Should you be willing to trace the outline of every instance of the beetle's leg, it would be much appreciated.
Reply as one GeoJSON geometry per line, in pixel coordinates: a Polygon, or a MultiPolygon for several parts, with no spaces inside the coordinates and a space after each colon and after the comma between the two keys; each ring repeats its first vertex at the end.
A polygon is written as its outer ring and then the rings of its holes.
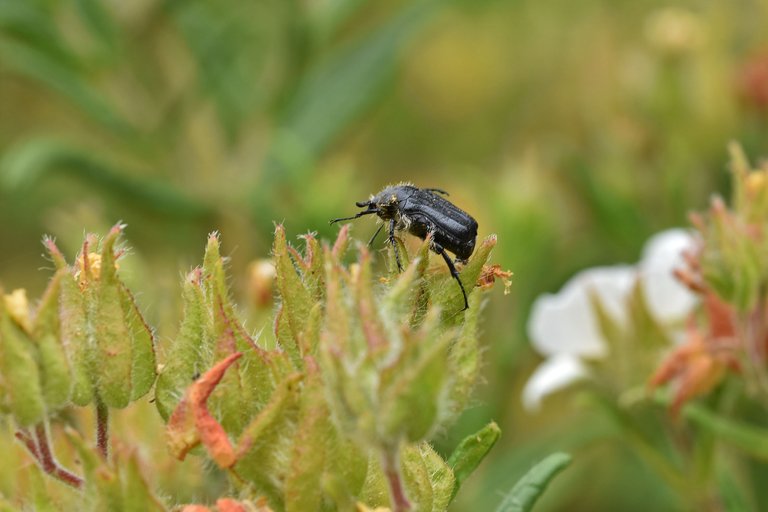
{"type": "Polygon", "coordinates": [[[382,224],[380,224],[378,228],[369,241],[367,245],[370,247],[373,243],[376,238],[384,226],[383,222],[382,224]]]}
{"type": "Polygon", "coordinates": [[[443,195],[449,196],[449,193],[446,191],[442,189],[438,188],[427,188],[423,189],[423,190],[431,192],[435,192],[439,193],[443,195]]]}
{"type": "Polygon", "coordinates": [[[395,237],[395,224],[396,224],[394,219],[390,219],[389,226],[389,241],[393,248],[396,262],[399,272],[403,272],[403,269],[399,254],[399,251],[395,237]]]}
{"type": "Polygon", "coordinates": [[[463,296],[464,302],[464,307],[462,311],[468,309],[469,306],[466,292],[462,282],[459,277],[459,274],[455,267],[453,263],[446,253],[443,247],[435,243],[432,243],[432,249],[438,254],[442,256],[448,267],[452,277],[457,281],[460,287],[463,296]]]}
{"type": "Polygon", "coordinates": [[[337,222],[349,220],[354,220],[361,217],[361,216],[378,213],[378,210],[374,209],[357,213],[356,215],[350,217],[334,219],[328,223],[333,224],[337,222]]]}

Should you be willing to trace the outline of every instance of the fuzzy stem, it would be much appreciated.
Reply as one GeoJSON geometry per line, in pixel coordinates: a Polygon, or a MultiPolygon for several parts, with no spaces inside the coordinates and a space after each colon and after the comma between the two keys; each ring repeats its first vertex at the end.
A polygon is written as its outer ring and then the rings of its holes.
{"type": "Polygon", "coordinates": [[[399,468],[399,460],[397,447],[387,447],[382,450],[382,456],[383,470],[389,485],[389,491],[392,508],[392,512],[408,512],[411,508],[411,504],[407,498],[399,468]]]}
{"type": "Polygon", "coordinates": [[[105,461],[108,459],[109,451],[109,411],[107,406],[98,399],[96,402],[96,410],[97,448],[99,453],[105,461]]]}
{"type": "Polygon", "coordinates": [[[28,432],[24,430],[17,431],[14,436],[20,440],[40,465],[44,472],[61,481],[66,484],[78,489],[82,488],[84,482],[80,477],[61,467],[55,459],[51,450],[45,425],[41,423],[35,428],[34,437],[28,432]]]}
{"type": "Polygon", "coordinates": [[[36,444],[30,433],[24,429],[18,431],[14,434],[17,439],[22,442],[27,449],[30,453],[36,460],[40,460],[40,455],[36,444]]]}

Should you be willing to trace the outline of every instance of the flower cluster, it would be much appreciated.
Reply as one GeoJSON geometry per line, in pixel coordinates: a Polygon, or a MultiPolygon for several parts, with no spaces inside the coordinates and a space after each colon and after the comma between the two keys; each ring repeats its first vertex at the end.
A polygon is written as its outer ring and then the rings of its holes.
{"type": "Polygon", "coordinates": [[[543,295],[534,303],[528,326],[529,336],[534,346],[546,359],[530,378],[523,392],[523,401],[526,409],[538,410],[544,397],[591,374],[587,363],[607,358],[613,342],[608,331],[627,331],[635,328],[636,319],[632,314],[633,302],[639,301],[654,323],[662,329],[664,335],[672,340],[679,339],[683,322],[698,302],[696,296],[674,276],[674,270],[684,265],[684,252],[695,250],[695,239],[690,232],[682,229],[672,229],[655,235],[646,244],[639,264],[591,268],[578,273],[556,294],[543,295]]]}

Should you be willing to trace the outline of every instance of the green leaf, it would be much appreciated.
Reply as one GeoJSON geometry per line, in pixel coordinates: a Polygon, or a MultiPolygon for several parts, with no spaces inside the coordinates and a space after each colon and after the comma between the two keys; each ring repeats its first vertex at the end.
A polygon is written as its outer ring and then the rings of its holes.
{"type": "Polygon", "coordinates": [[[281,315],[289,326],[290,339],[279,339],[281,346],[290,353],[297,366],[301,367],[301,350],[300,341],[303,337],[309,315],[314,303],[310,293],[298,275],[290,256],[283,226],[277,225],[275,231],[275,238],[273,248],[277,278],[277,284],[282,301],[281,315]]]}
{"type": "Polygon", "coordinates": [[[369,456],[357,444],[342,432],[335,428],[331,428],[328,433],[327,446],[327,453],[332,455],[327,458],[326,467],[326,472],[324,476],[324,489],[336,505],[338,510],[352,510],[357,497],[363,495],[363,487],[367,477],[369,456]]]}
{"type": "Polygon", "coordinates": [[[555,476],[569,465],[572,459],[570,455],[560,452],[547,457],[531,469],[514,487],[504,498],[495,512],[526,512],[531,510],[538,499],[555,476]]]}
{"type": "Polygon", "coordinates": [[[45,408],[38,367],[35,359],[33,343],[21,329],[14,324],[7,312],[0,292],[0,371],[9,408],[19,426],[26,427],[37,423],[42,420],[45,414],[45,408]]]}
{"type": "Polygon", "coordinates": [[[456,340],[450,347],[448,355],[452,378],[450,394],[452,411],[456,416],[463,411],[469,400],[476,385],[480,367],[480,351],[478,335],[478,327],[482,297],[481,293],[472,293],[469,298],[469,308],[464,315],[464,323],[456,340]]]}
{"type": "Polygon", "coordinates": [[[365,473],[366,475],[362,490],[359,495],[361,501],[370,507],[380,507],[389,506],[389,497],[387,480],[382,470],[381,465],[377,457],[370,456],[368,460],[368,466],[365,473]]]}
{"type": "Polygon", "coordinates": [[[400,451],[400,472],[404,481],[407,496],[416,510],[420,510],[429,511],[434,510],[433,505],[433,494],[432,483],[430,479],[430,473],[423,458],[418,445],[412,444],[405,444],[400,451]]]}
{"type": "Polygon", "coordinates": [[[374,358],[388,349],[389,340],[377,307],[372,289],[371,262],[371,255],[366,249],[362,249],[357,272],[353,276],[354,290],[357,307],[357,313],[366,343],[365,351],[374,358]]]}
{"type": "Polygon", "coordinates": [[[213,346],[211,318],[205,307],[202,286],[202,270],[198,267],[188,274],[184,282],[182,296],[184,305],[183,316],[179,332],[166,352],[162,370],[158,376],[156,388],[156,405],[162,417],[167,420],[183,396],[186,389],[194,380],[196,376],[205,372],[213,364],[213,346]]]}
{"type": "Polygon", "coordinates": [[[326,445],[332,428],[326,403],[323,394],[322,384],[316,363],[312,362],[308,364],[308,372],[302,394],[298,427],[292,441],[293,445],[288,473],[286,477],[284,491],[286,512],[308,512],[321,510],[323,502],[322,482],[325,459],[336,454],[328,454],[326,445]]]}
{"type": "Polygon", "coordinates": [[[463,439],[448,460],[448,464],[452,469],[455,476],[455,484],[452,491],[451,498],[453,498],[465,480],[472,474],[482,461],[501,435],[501,430],[495,422],[491,422],[476,433],[470,435],[463,439]]]}
{"type": "Polygon", "coordinates": [[[768,429],[758,427],[737,421],[718,415],[702,406],[695,404],[689,404],[683,410],[684,416],[690,421],[716,434],[718,438],[742,450],[753,457],[762,460],[768,460],[768,429]]]}
{"type": "Polygon", "coordinates": [[[323,250],[318,240],[311,234],[301,236],[306,242],[305,253],[302,269],[302,280],[305,286],[310,292],[311,296],[317,301],[322,301],[325,292],[324,271],[324,255],[323,250]]]}
{"type": "MultiPolygon", "coordinates": [[[[89,331],[93,339],[93,345],[96,349],[94,356],[94,370],[99,397],[108,407],[121,408],[127,406],[130,400],[132,383],[131,374],[133,364],[131,345],[132,334],[123,311],[120,288],[122,284],[116,275],[114,246],[121,231],[121,226],[115,226],[102,242],[100,276],[91,278],[87,286],[86,302],[89,313],[89,331]]],[[[88,261],[88,254],[83,254],[84,260],[88,261]]]]}
{"type": "Polygon", "coordinates": [[[757,509],[750,505],[749,501],[743,488],[744,482],[736,477],[738,471],[724,464],[717,468],[717,475],[718,487],[723,510],[730,512],[749,512],[757,509]]]}
{"type": "Polygon", "coordinates": [[[430,250],[429,251],[430,242],[426,239],[421,245],[415,256],[418,260],[416,271],[417,280],[415,289],[413,295],[413,310],[410,322],[412,327],[416,328],[423,322],[427,313],[431,298],[431,293],[428,280],[425,278],[429,266],[429,262],[430,250]]]}
{"type": "Polygon", "coordinates": [[[118,200],[123,201],[128,200],[154,213],[171,218],[200,218],[210,215],[211,209],[207,206],[186,196],[171,186],[163,182],[146,178],[136,178],[130,170],[118,170],[108,163],[95,159],[90,151],[70,146],[55,139],[37,138],[29,139],[5,151],[0,162],[0,186],[16,192],[29,190],[53,173],[63,174],[78,180],[86,186],[111,195],[118,200]]]}
{"type": "Polygon", "coordinates": [[[70,399],[72,388],[72,380],[69,360],[60,339],[59,304],[61,281],[68,278],[67,271],[63,269],[56,272],[50,282],[36,311],[34,321],[33,336],[38,345],[41,382],[46,403],[50,409],[55,410],[65,405],[70,399]]]}
{"type": "Polygon", "coordinates": [[[123,494],[119,477],[113,469],[108,467],[98,455],[92,446],[88,445],[78,432],[68,427],[65,432],[70,444],[74,446],[84,473],[84,500],[89,503],[93,510],[123,510],[123,494]]]}
{"type": "Polygon", "coordinates": [[[140,312],[133,296],[129,290],[121,283],[118,289],[120,293],[121,304],[126,322],[130,331],[131,353],[132,364],[131,369],[131,391],[130,400],[134,401],[143,396],[149,391],[156,378],[156,364],[153,331],[147,324],[140,312]]]}
{"type": "Polygon", "coordinates": [[[453,490],[456,486],[455,475],[451,468],[433,448],[428,442],[422,442],[417,446],[428,473],[431,487],[432,503],[432,511],[439,512],[447,510],[450,502],[453,496],[453,490]]]}
{"type": "Polygon", "coordinates": [[[182,2],[168,2],[163,4],[184,39],[196,66],[197,77],[193,83],[206,95],[212,99],[223,127],[230,142],[235,141],[244,122],[265,99],[264,76],[264,66],[268,63],[273,44],[274,34],[285,34],[282,17],[290,19],[290,11],[284,17],[283,12],[291,8],[291,2],[268,3],[262,2],[211,2],[204,0],[186,0],[182,2]]]}
{"type": "Polygon", "coordinates": [[[118,469],[122,486],[123,506],[120,510],[127,512],[164,512],[168,510],[152,492],[148,484],[147,480],[142,473],[136,452],[127,454],[117,453],[114,464],[118,469]]]}
{"type": "Polygon", "coordinates": [[[85,25],[88,29],[95,37],[102,47],[109,50],[114,50],[117,44],[117,28],[113,20],[108,12],[105,8],[105,4],[98,0],[76,0],[75,3],[79,14],[85,25]]]}
{"type": "Polygon", "coordinates": [[[60,505],[50,495],[46,487],[45,477],[38,465],[32,465],[28,467],[30,482],[29,486],[32,496],[32,509],[36,512],[57,512],[61,510],[60,505]]]}
{"type": "Polygon", "coordinates": [[[251,421],[244,429],[237,443],[237,463],[234,470],[258,487],[262,493],[274,503],[282,503],[284,480],[275,477],[283,472],[285,461],[290,460],[293,448],[291,441],[295,435],[300,405],[300,389],[299,385],[303,374],[295,373],[286,378],[274,392],[270,401],[251,421]]]}
{"type": "Polygon", "coordinates": [[[433,312],[431,319],[427,318],[419,336],[412,335],[404,340],[405,347],[398,361],[388,370],[389,376],[382,377],[381,404],[379,414],[380,431],[386,443],[396,443],[403,436],[409,441],[420,441],[437,427],[442,416],[445,397],[443,393],[445,381],[448,375],[447,353],[448,347],[453,338],[450,332],[440,333],[437,327],[437,315],[433,312]]]}
{"type": "Polygon", "coordinates": [[[70,361],[72,373],[72,400],[75,405],[84,406],[90,404],[93,399],[94,388],[92,380],[92,372],[94,352],[92,340],[87,334],[88,330],[85,307],[85,298],[78,286],[77,282],[67,267],[64,271],[61,282],[60,315],[60,332],[61,342],[67,352],[70,361]]]}
{"type": "MultiPolygon", "coordinates": [[[[429,12],[440,3],[429,0],[409,4],[380,28],[362,40],[354,41],[332,55],[308,73],[283,113],[280,128],[267,157],[264,170],[269,180],[282,180],[286,177],[295,179],[303,175],[307,165],[325,151],[380,95],[389,81],[393,78],[400,51],[414,33],[429,12]]],[[[260,189],[265,191],[271,188],[262,182],[260,189]]]]}
{"type": "Polygon", "coordinates": [[[309,15],[311,26],[316,38],[322,42],[330,39],[345,22],[362,7],[367,3],[367,0],[334,0],[327,2],[319,2],[309,6],[311,9],[309,15]]]}
{"type": "Polygon", "coordinates": [[[1,39],[0,44],[0,54],[3,58],[4,64],[17,72],[45,85],[69,100],[99,123],[117,135],[128,137],[134,137],[136,133],[133,127],[122,117],[101,92],[87,81],[87,72],[78,64],[62,59],[29,45],[9,39],[1,39]]]}

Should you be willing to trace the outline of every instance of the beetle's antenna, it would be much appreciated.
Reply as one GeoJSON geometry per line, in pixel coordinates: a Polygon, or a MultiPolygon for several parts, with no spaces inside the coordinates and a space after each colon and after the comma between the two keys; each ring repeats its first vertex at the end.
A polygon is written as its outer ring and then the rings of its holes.
{"type": "Polygon", "coordinates": [[[383,222],[382,224],[380,224],[378,228],[369,241],[367,245],[370,247],[373,243],[376,238],[381,231],[384,226],[383,222]]]}
{"type": "Polygon", "coordinates": [[[355,203],[357,207],[361,207],[370,206],[372,205],[371,201],[360,201],[355,203]]]}
{"type": "Polygon", "coordinates": [[[371,209],[364,211],[350,217],[334,219],[328,223],[332,224],[343,221],[350,220],[354,220],[362,216],[372,214],[378,213],[378,209],[371,209]]]}

